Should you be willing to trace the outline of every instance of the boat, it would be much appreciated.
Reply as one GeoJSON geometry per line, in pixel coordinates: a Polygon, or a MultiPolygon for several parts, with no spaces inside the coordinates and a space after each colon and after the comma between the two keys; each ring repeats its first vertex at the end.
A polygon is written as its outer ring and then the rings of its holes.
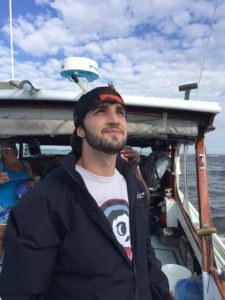
{"type": "MultiPolygon", "coordinates": [[[[163,270],[168,277],[172,293],[177,297],[179,284],[183,294],[192,299],[225,299],[225,246],[220,240],[212,223],[208,192],[207,165],[207,159],[205,138],[207,133],[214,130],[214,119],[221,110],[219,103],[212,102],[124,95],[121,94],[127,106],[128,136],[128,144],[140,150],[141,157],[144,158],[143,149],[148,149],[155,145],[165,145],[170,148],[171,170],[165,174],[166,179],[160,183],[160,188],[150,188],[151,199],[149,205],[151,226],[150,231],[152,243],[163,270]],[[185,154],[190,146],[194,147],[196,173],[197,207],[188,199],[187,158],[185,154]],[[197,293],[200,298],[190,296],[190,292],[197,293]],[[184,188],[180,186],[184,176],[184,188]],[[182,170],[181,159],[185,162],[182,170]]],[[[29,161],[32,167],[37,182],[48,167],[70,150],[70,137],[74,129],[73,118],[73,112],[77,101],[82,93],[55,90],[55,91],[36,89],[28,79],[21,82],[13,81],[0,83],[0,140],[8,138],[16,142],[18,146],[20,159],[29,161]]],[[[146,160],[149,155],[145,155],[146,160]]]]}

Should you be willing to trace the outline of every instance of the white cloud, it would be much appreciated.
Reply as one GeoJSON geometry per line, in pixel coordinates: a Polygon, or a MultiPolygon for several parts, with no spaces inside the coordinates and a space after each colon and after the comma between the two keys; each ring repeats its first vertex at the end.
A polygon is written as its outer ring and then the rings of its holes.
{"type": "Polygon", "coordinates": [[[206,37],[208,36],[210,31],[208,26],[204,24],[192,23],[194,24],[189,24],[186,26],[181,30],[181,34],[189,40],[192,40],[199,37],[206,37]]]}
{"type": "Polygon", "coordinates": [[[46,5],[50,3],[50,0],[35,0],[35,4],[40,5],[46,5]]]}
{"type": "Polygon", "coordinates": [[[56,0],[50,5],[54,8],[58,10],[59,14],[64,21],[74,34],[77,35],[77,38],[79,41],[84,33],[85,35],[87,43],[92,38],[123,36],[126,36],[129,32],[130,27],[133,22],[132,16],[127,12],[128,1],[118,1],[113,0],[103,1],[79,1],[67,0],[63,1],[59,0],[56,0]]]}
{"type": "Polygon", "coordinates": [[[186,11],[183,11],[178,14],[173,15],[173,21],[176,26],[180,28],[180,27],[184,27],[185,26],[190,22],[191,18],[190,12],[186,11]]]}
{"type": "Polygon", "coordinates": [[[168,1],[160,0],[143,0],[140,6],[140,2],[136,0],[131,1],[132,5],[132,9],[133,13],[138,20],[140,21],[145,20],[149,20],[153,19],[155,21],[178,13],[183,9],[185,9],[188,5],[189,0],[179,0],[181,1],[173,0],[166,0],[168,1]]]}
{"type": "MultiPolygon", "coordinates": [[[[13,32],[14,34],[14,41],[16,45],[22,49],[25,53],[29,53],[34,56],[51,55],[56,55],[60,49],[62,49],[64,45],[72,43],[71,36],[68,32],[62,21],[58,18],[54,18],[46,20],[39,15],[34,22],[24,19],[23,20],[21,16],[15,24],[13,32]]],[[[6,28],[3,29],[6,31],[6,28]]]]}
{"type": "Polygon", "coordinates": [[[0,63],[0,81],[10,80],[11,76],[11,61],[10,52],[8,48],[6,47],[0,42],[0,58],[1,56],[0,63]]]}
{"type": "Polygon", "coordinates": [[[194,20],[197,20],[201,22],[204,21],[211,21],[215,7],[215,5],[216,1],[206,0],[200,0],[196,1],[190,1],[188,5],[191,12],[193,16],[194,20]]]}

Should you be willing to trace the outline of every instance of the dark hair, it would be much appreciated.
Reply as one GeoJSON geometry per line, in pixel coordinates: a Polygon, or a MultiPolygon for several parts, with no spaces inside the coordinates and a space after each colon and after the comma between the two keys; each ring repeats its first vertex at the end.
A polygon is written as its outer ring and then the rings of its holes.
{"type": "Polygon", "coordinates": [[[17,156],[18,154],[18,150],[16,146],[16,143],[13,141],[9,139],[5,139],[5,140],[0,141],[0,158],[2,157],[2,153],[4,150],[4,148],[11,148],[15,149],[16,153],[17,156]]]}
{"type": "Polygon", "coordinates": [[[82,138],[77,135],[77,128],[75,128],[72,135],[71,136],[70,142],[73,152],[75,155],[76,156],[76,160],[77,160],[81,157],[82,151],[82,138]]]}
{"type": "Polygon", "coordinates": [[[3,148],[9,148],[7,147],[17,149],[16,144],[14,141],[6,139],[7,140],[2,140],[0,143],[0,149],[1,151],[5,149],[3,148]]]}

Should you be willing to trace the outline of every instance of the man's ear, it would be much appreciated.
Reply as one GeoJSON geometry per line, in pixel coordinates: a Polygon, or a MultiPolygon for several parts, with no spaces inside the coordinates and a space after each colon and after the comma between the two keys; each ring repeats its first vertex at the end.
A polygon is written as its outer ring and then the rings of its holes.
{"type": "Polygon", "coordinates": [[[79,126],[77,129],[77,136],[82,138],[85,137],[85,132],[83,128],[79,126]]]}

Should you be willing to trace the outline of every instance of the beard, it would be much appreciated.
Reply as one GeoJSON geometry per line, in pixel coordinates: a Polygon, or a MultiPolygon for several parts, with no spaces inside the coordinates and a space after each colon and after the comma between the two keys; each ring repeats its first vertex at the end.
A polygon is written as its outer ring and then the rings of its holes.
{"type": "Polygon", "coordinates": [[[107,154],[115,154],[117,153],[123,149],[127,142],[127,137],[125,134],[123,138],[119,143],[118,138],[119,137],[112,137],[112,139],[110,141],[103,137],[101,137],[92,133],[91,130],[87,129],[84,125],[85,137],[87,142],[91,147],[95,149],[103,152],[107,154]]]}

